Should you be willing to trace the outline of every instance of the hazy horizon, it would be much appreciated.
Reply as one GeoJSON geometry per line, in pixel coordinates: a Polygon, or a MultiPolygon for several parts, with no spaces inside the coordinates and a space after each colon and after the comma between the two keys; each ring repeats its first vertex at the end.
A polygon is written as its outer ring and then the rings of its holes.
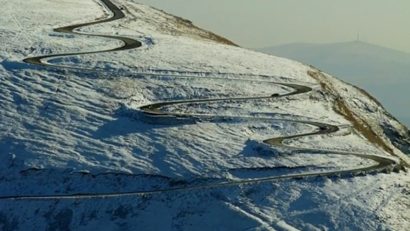
{"type": "Polygon", "coordinates": [[[410,55],[410,52],[404,51],[389,47],[383,46],[383,45],[365,41],[359,40],[355,39],[357,40],[338,41],[330,42],[296,42],[286,43],[268,46],[266,47],[250,48],[252,49],[261,50],[259,49],[270,48],[274,48],[287,46],[302,45],[314,46],[316,45],[320,46],[333,45],[341,44],[354,43],[358,42],[370,45],[379,47],[384,49],[388,49],[395,52],[399,52],[404,54],[406,55],[410,55]]]}
{"type": "Polygon", "coordinates": [[[191,20],[197,25],[226,37],[244,47],[253,48],[260,48],[292,43],[330,43],[352,41],[359,39],[366,42],[405,52],[410,53],[410,30],[407,29],[410,16],[407,9],[410,9],[410,1],[400,0],[393,1],[371,0],[365,0],[358,2],[353,0],[337,1],[316,0],[308,1],[301,1],[291,0],[287,1],[271,0],[261,0],[257,5],[254,1],[238,0],[226,0],[222,1],[212,0],[203,1],[193,0],[176,0],[172,1],[152,0],[139,0],[138,2],[144,3],[191,20]]]}

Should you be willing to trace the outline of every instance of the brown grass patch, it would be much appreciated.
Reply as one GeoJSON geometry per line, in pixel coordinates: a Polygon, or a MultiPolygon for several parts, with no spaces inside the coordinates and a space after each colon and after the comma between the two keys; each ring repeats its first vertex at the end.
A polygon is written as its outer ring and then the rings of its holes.
{"type": "Polygon", "coordinates": [[[231,41],[225,38],[214,33],[203,29],[198,27],[191,22],[192,21],[176,16],[174,16],[179,24],[181,24],[186,27],[189,28],[204,32],[204,34],[200,34],[200,33],[197,35],[203,38],[215,41],[219,43],[227,45],[236,46],[238,47],[238,45],[231,41]]]}
{"type": "Polygon", "coordinates": [[[177,16],[168,13],[162,10],[157,9],[153,7],[152,8],[162,12],[163,13],[170,16],[171,17],[173,17],[178,27],[183,28],[191,29],[191,30],[199,32],[194,34],[202,38],[214,41],[218,43],[239,47],[238,45],[228,39],[209,31],[201,28],[193,24],[190,20],[177,16]]]}
{"type": "MultiPolygon", "coordinates": [[[[323,89],[327,92],[331,94],[335,97],[335,101],[334,110],[341,115],[347,120],[351,122],[355,130],[362,135],[369,141],[374,144],[380,147],[387,152],[394,155],[392,148],[377,134],[365,120],[361,118],[349,109],[348,105],[346,102],[329,83],[323,81],[323,78],[327,78],[319,71],[308,71],[308,75],[318,81],[323,89]]],[[[366,91],[365,96],[370,96],[366,91]]],[[[361,90],[362,94],[365,91],[361,90]]],[[[373,96],[369,98],[374,99],[373,96]]]]}
{"type": "Polygon", "coordinates": [[[353,125],[354,129],[364,136],[364,137],[372,143],[377,145],[386,151],[391,154],[394,154],[393,150],[386,144],[384,140],[373,131],[368,123],[354,114],[349,108],[343,100],[336,100],[336,103],[334,107],[335,111],[343,116],[346,120],[350,121],[353,125]]]}

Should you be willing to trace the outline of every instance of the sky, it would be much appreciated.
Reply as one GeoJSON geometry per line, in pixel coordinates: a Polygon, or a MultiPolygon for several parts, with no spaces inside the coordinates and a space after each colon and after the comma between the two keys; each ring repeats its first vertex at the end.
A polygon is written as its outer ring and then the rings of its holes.
{"type": "Polygon", "coordinates": [[[308,43],[330,43],[356,40],[358,36],[363,41],[410,53],[410,0],[308,0],[194,0],[136,0],[138,1],[164,10],[170,13],[189,19],[199,26],[224,36],[242,46],[250,48],[259,48],[291,43],[303,42],[308,43]]]}

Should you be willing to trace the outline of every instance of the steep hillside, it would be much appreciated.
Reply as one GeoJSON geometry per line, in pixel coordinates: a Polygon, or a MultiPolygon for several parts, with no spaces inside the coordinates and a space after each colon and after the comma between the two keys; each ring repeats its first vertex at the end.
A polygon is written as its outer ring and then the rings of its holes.
{"type": "Polygon", "coordinates": [[[383,107],[363,92],[311,67],[286,59],[267,55],[240,48],[223,38],[197,28],[187,21],[130,0],[60,1],[3,1],[4,8],[11,9],[1,20],[0,39],[5,48],[0,51],[0,192],[0,230],[245,230],[340,230],[403,230],[410,226],[409,207],[410,178],[405,169],[409,162],[405,154],[409,146],[408,131],[385,111],[383,107]]]}

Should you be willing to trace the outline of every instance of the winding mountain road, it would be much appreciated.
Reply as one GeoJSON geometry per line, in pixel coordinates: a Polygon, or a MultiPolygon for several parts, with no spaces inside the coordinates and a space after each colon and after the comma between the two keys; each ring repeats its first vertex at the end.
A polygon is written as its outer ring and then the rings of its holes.
{"type": "Polygon", "coordinates": [[[112,49],[95,51],[74,53],[57,54],[40,56],[27,58],[22,61],[32,64],[47,66],[59,66],[57,65],[51,65],[44,61],[45,60],[51,58],[64,57],[78,55],[94,54],[99,53],[109,52],[120,51],[138,48],[142,46],[142,42],[130,38],[118,36],[104,35],[100,35],[87,33],[77,32],[76,29],[83,27],[109,22],[124,18],[125,14],[114,4],[108,0],[99,0],[112,12],[112,16],[108,18],[102,20],[91,22],[73,25],[58,28],[54,29],[55,32],[72,34],[77,35],[85,35],[95,37],[105,38],[119,40],[124,43],[122,46],[112,49]]]}
{"type": "MultiPolygon", "coordinates": [[[[190,186],[186,186],[146,191],[124,192],[100,193],[93,192],[80,194],[31,195],[18,195],[0,196],[0,200],[12,199],[13,200],[40,200],[83,199],[91,199],[128,196],[133,196],[171,192],[191,190],[207,189],[233,186],[247,184],[251,184],[290,179],[298,179],[308,177],[338,176],[345,175],[352,176],[357,174],[391,170],[399,163],[393,158],[363,153],[322,150],[288,146],[283,143],[287,140],[308,136],[332,134],[339,131],[339,127],[334,125],[318,122],[300,120],[282,119],[274,119],[277,121],[299,123],[317,127],[316,131],[283,137],[278,137],[264,140],[265,144],[283,148],[297,149],[302,152],[306,152],[322,154],[345,155],[354,156],[375,161],[374,165],[357,168],[325,172],[314,172],[284,175],[223,182],[220,183],[190,186]]],[[[117,36],[90,34],[76,31],[78,28],[117,20],[125,17],[125,14],[115,5],[109,0],[99,0],[112,12],[112,16],[102,20],[63,27],[53,30],[57,32],[75,34],[114,39],[122,41],[123,45],[114,49],[76,53],[54,54],[28,58],[24,59],[24,62],[37,65],[60,67],[64,68],[66,67],[47,63],[47,59],[67,56],[91,54],[119,51],[133,49],[141,47],[142,42],[129,38],[117,36]]],[[[249,97],[208,99],[186,100],[162,102],[154,104],[147,105],[140,108],[147,116],[154,117],[160,116],[181,117],[189,117],[190,115],[173,112],[165,112],[161,109],[166,106],[179,104],[204,103],[233,100],[238,101],[260,100],[274,98],[278,98],[308,93],[312,90],[310,87],[297,84],[274,82],[268,82],[293,89],[293,91],[282,95],[275,94],[264,97],[249,97]]]]}

